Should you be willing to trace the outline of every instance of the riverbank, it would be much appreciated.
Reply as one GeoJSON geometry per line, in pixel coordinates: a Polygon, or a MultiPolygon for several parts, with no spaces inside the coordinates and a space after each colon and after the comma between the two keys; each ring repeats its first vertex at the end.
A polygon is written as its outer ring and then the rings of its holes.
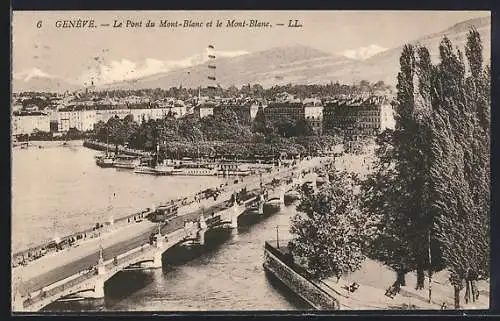
{"type": "Polygon", "coordinates": [[[291,290],[317,310],[339,310],[339,304],[338,300],[334,294],[322,285],[312,281],[310,276],[304,268],[295,263],[292,256],[287,247],[287,242],[281,240],[281,248],[278,240],[274,241],[269,241],[265,243],[264,252],[264,261],[263,266],[266,271],[279,280],[291,290]]]}
{"type": "MultiPolygon", "coordinates": [[[[378,262],[370,259],[365,259],[359,270],[348,274],[339,279],[334,277],[323,280],[314,280],[305,269],[297,264],[287,247],[287,242],[281,240],[279,245],[274,241],[266,242],[264,266],[266,270],[283,283],[317,310],[433,310],[454,309],[454,291],[449,279],[449,274],[446,270],[433,274],[432,283],[432,298],[430,303],[428,299],[428,283],[423,290],[416,290],[415,286],[417,278],[414,272],[406,273],[406,286],[402,286],[399,292],[392,297],[388,292],[396,277],[395,272],[378,262]]],[[[461,303],[461,310],[489,309],[489,292],[490,286],[488,281],[477,281],[479,296],[475,302],[461,303]]]]}
{"type": "Polygon", "coordinates": [[[82,146],[84,140],[79,139],[77,140],[33,140],[22,142],[13,142],[12,148],[27,148],[25,147],[32,148],[48,148],[61,147],[70,146],[68,147],[82,146]]]}
{"type": "Polygon", "coordinates": [[[96,141],[90,140],[84,140],[83,142],[83,146],[90,149],[101,151],[105,151],[110,150],[108,151],[113,152],[116,150],[121,153],[126,155],[135,156],[142,156],[144,157],[149,156],[152,154],[149,152],[128,148],[121,145],[118,145],[108,144],[96,141]]]}

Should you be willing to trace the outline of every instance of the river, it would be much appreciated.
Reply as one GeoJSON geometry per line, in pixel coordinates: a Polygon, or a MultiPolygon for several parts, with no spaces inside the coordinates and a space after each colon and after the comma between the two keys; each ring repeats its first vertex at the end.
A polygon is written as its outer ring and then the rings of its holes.
{"type": "Polygon", "coordinates": [[[183,251],[167,251],[164,256],[164,269],[119,272],[105,284],[105,299],[54,303],[46,307],[45,311],[196,311],[303,310],[311,308],[281,283],[265,273],[263,266],[264,242],[267,240],[275,242],[277,237],[276,229],[278,225],[278,237],[283,245],[285,239],[289,239],[288,229],[290,218],[295,212],[292,206],[255,224],[240,228],[237,232],[222,234],[222,239],[212,241],[212,245],[205,246],[197,256],[183,263],[169,264],[169,260],[175,260],[171,256],[183,251]]]}
{"type": "MultiPolygon", "coordinates": [[[[278,281],[267,275],[262,267],[265,240],[289,239],[288,229],[290,218],[296,212],[292,206],[252,225],[243,226],[233,233],[215,232],[219,239],[211,241],[192,257],[182,262],[174,262],[179,254],[186,251],[167,251],[164,256],[165,261],[163,269],[120,272],[106,283],[104,300],[90,300],[53,303],[45,308],[50,311],[205,311],[272,310],[302,310],[310,307],[278,281]]],[[[134,210],[182,193],[194,193],[200,189],[217,185],[221,179],[196,177],[150,177],[112,169],[101,169],[95,165],[93,157],[97,152],[76,145],[69,147],[51,147],[15,150],[13,154],[13,242],[19,246],[34,243],[49,236],[54,232],[52,222],[56,221],[57,232],[65,234],[86,227],[108,215],[116,217],[121,213],[127,214],[134,210]]]]}
{"type": "Polygon", "coordinates": [[[27,149],[13,148],[12,155],[12,247],[13,252],[37,245],[58,236],[64,236],[94,226],[96,222],[103,222],[139,211],[163,201],[193,194],[203,189],[217,186],[224,180],[216,177],[182,177],[178,176],[160,177],[136,174],[131,171],[112,168],[101,168],[96,165],[94,157],[99,152],[85,148],[80,141],[74,141],[64,148],[61,142],[35,142],[27,149]]]}

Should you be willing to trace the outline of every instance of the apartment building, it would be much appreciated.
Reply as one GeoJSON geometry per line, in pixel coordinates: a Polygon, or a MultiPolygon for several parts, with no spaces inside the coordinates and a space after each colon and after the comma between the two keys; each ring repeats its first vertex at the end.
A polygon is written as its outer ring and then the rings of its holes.
{"type": "Polygon", "coordinates": [[[336,99],[325,103],[325,107],[323,111],[323,130],[336,129],[342,130],[345,134],[353,137],[374,135],[388,128],[394,129],[395,121],[392,107],[388,98],[383,96],[372,96],[368,97],[352,97],[336,99]]]}
{"type": "Polygon", "coordinates": [[[12,136],[23,134],[30,134],[38,130],[39,131],[50,132],[50,120],[49,116],[45,113],[39,112],[16,112],[12,117],[12,136]]]}

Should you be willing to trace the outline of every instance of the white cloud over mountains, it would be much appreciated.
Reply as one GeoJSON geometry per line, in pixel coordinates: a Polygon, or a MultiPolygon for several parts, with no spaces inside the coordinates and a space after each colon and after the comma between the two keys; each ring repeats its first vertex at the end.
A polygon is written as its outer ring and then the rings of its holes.
{"type": "Polygon", "coordinates": [[[346,50],[341,53],[341,55],[342,55],[349,58],[359,60],[364,60],[369,58],[379,53],[387,50],[388,49],[375,44],[371,44],[371,45],[354,49],[346,50]]]}
{"type": "Polygon", "coordinates": [[[56,77],[39,69],[35,67],[35,68],[30,69],[22,71],[23,72],[15,73],[13,74],[13,78],[17,80],[21,80],[25,82],[27,82],[33,78],[54,78],[56,77]]]}
{"type": "MultiPolygon", "coordinates": [[[[185,68],[197,65],[202,64],[208,61],[208,53],[196,54],[180,60],[161,60],[150,58],[146,58],[143,62],[139,63],[126,59],[112,61],[107,64],[101,64],[95,69],[84,72],[80,77],[79,82],[88,84],[93,81],[94,85],[107,84],[126,80],[130,80],[161,73],[174,69],[181,68],[185,68]]],[[[215,55],[219,58],[228,57],[235,57],[249,53],[245,51],[217,51],[215,55]]]]}

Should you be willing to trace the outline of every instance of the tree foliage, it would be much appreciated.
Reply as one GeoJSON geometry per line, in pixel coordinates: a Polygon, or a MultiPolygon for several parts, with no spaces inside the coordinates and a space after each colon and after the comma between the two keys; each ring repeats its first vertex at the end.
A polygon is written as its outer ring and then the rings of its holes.
{"type": "Polygon", "coordinates": [[[334,173],[334,178],[329,185],[316,194],[307,188],[303,188],[301,201],[297,208],[299,212],[292,220],[291,231],[295,238],[288,244],[293,255],[300,259],[314,277],[320,279],[332,276],[339,277],[344,274],[359,269],[364,257],[362,250],[366,242],[367,234],[370,230],[367,221],[358,208],[358,199],[355,192],[356,178],[346,173],[334,173]]]}
{"type": "Polygon", "coordinates": [[[370,254],[401,273],[417,269],[417,288],[423,288],[423,268],[434,272],[445,267],[451,271],[452,279],[456,291],[479,276],[487,277],[489,270],[489,214],[490,180],[489,147],[490,142],[489,121],[490,103],[489,70],[483,66],[481,39],[477,30],[472,29],[469,33],[465,51],[468,62],[468,67],[460,50],[455,50],[450,40],[444,37],[439,47],[440,63],[433,66],[427,48],[408,45],[403,48],[400,61],[401,69],[398,75],[396,106],[396,127],[394,131],[387,131],[378,137],[377,161],[374,172],[363,184],[363,208],[368,215],[376,217],[379,223],[377,236],[372,244],[370,254]]]}
{"type": "MultiPolygon", "coordinates": [[[[441,63],[437,66],[434,86],[436,89],[433,94],[433,110],[430,123],[433,137],[431,150],[433,159],[431,175],[435,198],[433,203],[435,210],[439,215],[436,223],[437,237],[442,244],[443,258],[451,272],[451,279],[456,291],[460,290],[465,282],[468,291],[469,284],[480,277],[485,278],[489,276],[490,247],[489,242],[490,165],[489,161],[490,145],[489,115],[490,111],[489,70],[483,66],[481,39],[477,30],[473,29],[469,32],[465,49],[469,73],[460,50],[454,51],[450,41],[446,38],[442,42],[440,48],[441,63]]],[[[456,306],[460,305],[456,297],[456,306]]]]}

